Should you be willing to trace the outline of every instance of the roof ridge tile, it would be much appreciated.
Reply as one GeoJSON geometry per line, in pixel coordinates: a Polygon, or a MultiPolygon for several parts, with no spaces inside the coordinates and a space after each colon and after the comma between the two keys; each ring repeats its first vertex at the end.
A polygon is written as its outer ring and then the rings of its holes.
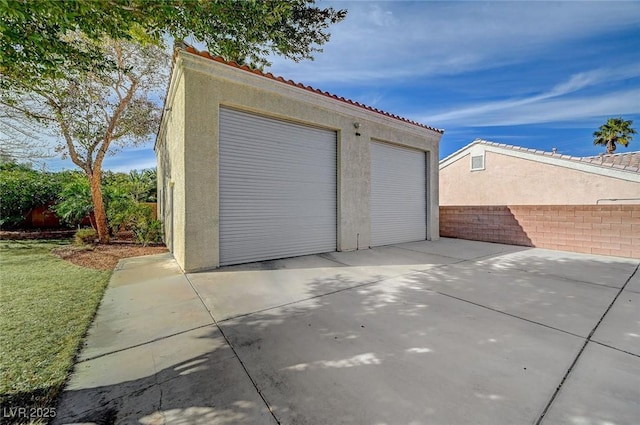
{"type": "Polygon", "coordinates": [[[640,151],[611,154],[602,154],[594,156],[589,156],[581,157],[564,154],[557,152],[551,152],[522,146],[512,145],[485,140],[477,137],[473,142],[459,149],[441,161],[444,161],[467,149],[472,145],[477,144],[482,144],[508,150],[527,152],[537,155],[551,157],[562,160],[584,163],[599,167],[614,168],[627,171],[640,172],[640,151]]]}
{"type": "Polygon", "coordinates": [[[220,56],[214,56],[206,51],[200,51],[193,47],[185,43],[185,47],[180,49],[188,53],[208,59],[238,69],[275,81],[281,82],[292,86],[310,91],[342,102],[351,105],[355,106],[410,124],[442,134],[444,133],[444,130],[433,127],[369,106],[360,103],[341,96],[336,95],[301,83],[297,83],[291,80],[286,80],[281,76],[276,76],[270,72],[264,72],[258,69],[253,69],[246,65],[240,65],[234,61],[228,61],[220,56]]]}

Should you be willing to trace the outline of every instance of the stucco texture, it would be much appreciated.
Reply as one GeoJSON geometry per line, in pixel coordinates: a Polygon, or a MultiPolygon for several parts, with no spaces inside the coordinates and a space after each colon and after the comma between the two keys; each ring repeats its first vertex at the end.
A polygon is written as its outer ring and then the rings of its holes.
{"type": "Polygon", "coordinates": [[[460,206],[465,205],[590,205],[606,199],[640,198],[640,183],[600,174],[543,163],[486,150],[485,155],[485,170],[471,171],[469,153],[440,170],[440,205],[460,206]]]}
{"type": "Polygon", "coordinates": [[[439,234],[438,187],[438,146],[442,134],[293,86],[180,50],[175,60],[171,84],[165,107],[165,113],[156,146],[159,168],[159,190],[167,192],[170,180],[174,185],[172,225],[166,224],[170,215],[167,194],[163,196],[161,215],[165,221],[165,237],[172,242],[171,249],[180,265],[189,272],[217,267],[219,263],[219,249],[218,134],[219,110],[221,106],[336,131],[338,142],[337,250],[344,251],[370,246],[370,141],[375,140],[415,148],[426,152],[428,175],[428,239],[437,239],[439,234]],[[355,121],[360,124],[356,136],[355,121]]]}

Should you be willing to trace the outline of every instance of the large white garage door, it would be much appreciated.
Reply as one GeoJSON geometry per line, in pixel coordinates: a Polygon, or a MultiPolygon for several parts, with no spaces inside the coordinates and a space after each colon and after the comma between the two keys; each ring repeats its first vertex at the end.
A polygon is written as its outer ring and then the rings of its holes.
{"type": "Polygon", "coordinates": [[[378,246],[426,239],[426,157],[425,152],[381,143],[371,142],[371,246],[378,246]]]}
{"type": "Polygon", "coordinates": [[[220,198],[220,264],[224,265],[324,252],[335,251],[337,227],[336,218],[336,132],[309,127],[228,109],[220,108],[219,156],[220,160],[219,194],[220,198]]]}

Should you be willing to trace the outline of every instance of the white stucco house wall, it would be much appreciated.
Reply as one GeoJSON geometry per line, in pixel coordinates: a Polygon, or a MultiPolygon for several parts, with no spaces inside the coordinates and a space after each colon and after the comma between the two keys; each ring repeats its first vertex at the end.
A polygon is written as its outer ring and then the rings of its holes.
{"type": "Polygon", "coordinates": [[[176,50],[163,116],[155,147],[158,164],[158,192],[159,216],[164,224],[166,244],[185,271],[195,271],[233,264],[325,252],[367,249],[374,246],[426,239],[435,240],[439,235],[438,172],[439,144],[443,131],[412,121],[291,81],[229,62],[187,46],[176,50]]]}
{"type": "Polygon", "coordinates": [[[525,205],[564,205],[633,204],[640,203],[640,151],[588,157],[577,157],[477,139],[473,142],[444,159],[439,163],[440,177],[440,206],[525,205]]]}

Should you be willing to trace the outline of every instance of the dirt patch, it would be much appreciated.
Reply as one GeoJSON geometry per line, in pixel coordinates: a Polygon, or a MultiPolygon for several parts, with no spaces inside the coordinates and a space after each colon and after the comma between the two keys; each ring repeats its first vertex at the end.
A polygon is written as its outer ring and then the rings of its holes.
{"type": "MultiPolygon", "coordinates": [[[[80,266],[100,270],[112,270],[117,264],[120,259],[132,257],[158,254],[168,252],[167,248],[163,245],[155,245],[144,247],[135,243],[132,233],[128,231],[122,231],[106,245],[100,244],[89,246],[66,245],[55,249],[52,252],[62,259],[80,266]]],[[[0,230],[0,240],[23,240],[46,239],[73,239],[76,229],[59,229],[25,229],[21,230],[0,230]]]]}
{"type": "Polygon", "coordinates": [[[114,241],[107,245],[98,245],[87,247],[82,247],[70,245],[54,249],[53,253],[63,259],[79,266],[101,270],[112,270],[117,264],[120,259],[139,256],[158,254],[168,252],[166,246],[150,246],[144,247],[140,245],[136,245],[129,241],[114,241]]]}

